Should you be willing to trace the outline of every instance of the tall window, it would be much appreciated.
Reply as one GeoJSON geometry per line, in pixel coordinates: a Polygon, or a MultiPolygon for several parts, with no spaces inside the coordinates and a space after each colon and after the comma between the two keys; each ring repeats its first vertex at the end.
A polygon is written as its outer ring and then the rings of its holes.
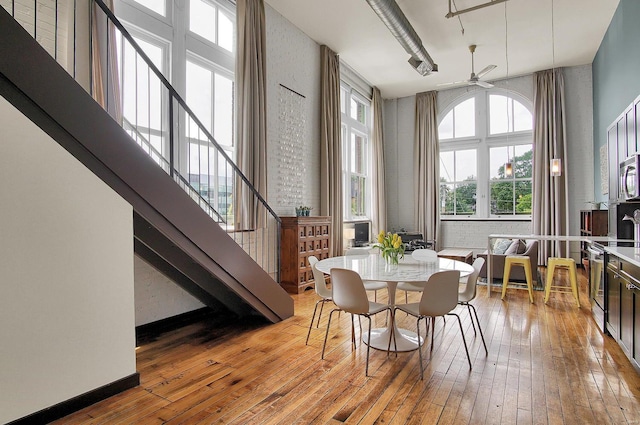
{"type": "Polygon", "coordinates": [[[370,169],[371,162],[370,153],[371,104],[369,100],[365,98],[345,84],[341,85],[342,136],[343,158],[343,192],[345,197],[344,202],[344,220],[348,221],[368,219],[370,214],[371,194],[370,169]]]}
{"type": "MultiPolygon", "coordinates": [[[[183,98],[203,126],[214,138],[230,158],[234,158],[234,86],[235,6],[230,0],[187,0],[180,2],[165,0],[116,0],[115,8],[116,14],[144,51],[183,98]]],[[[158,111],[169,101],[154,73],[138,71],[145,68],[140,58],[131,47],[120,41],[119,49],[124,122],[129,122],[130,134],[142,145],[149,144],[148,150],[167,156],[170,148],[167,135],[170,126],[158,111]]],[[[187,125],[179,127],[189,142],[178,155],[181,162],[180,166],[192,187],[224,216],[230,214],[233,174],[226,165],[223,156],[211,149],[205,133],[199,129],[195,121],[187,119],[187,125]]]]}
{"type": "Polygon", "coordinates": [[[532,159],[533,155],[532,134],[532,114],[524,104],[525,100],[496,90],[474,92],[472,96],[457,103],[444,115],[439,126],[440,152],[440,205],[443,217],[530,217],[532,209],[532,159]]]}

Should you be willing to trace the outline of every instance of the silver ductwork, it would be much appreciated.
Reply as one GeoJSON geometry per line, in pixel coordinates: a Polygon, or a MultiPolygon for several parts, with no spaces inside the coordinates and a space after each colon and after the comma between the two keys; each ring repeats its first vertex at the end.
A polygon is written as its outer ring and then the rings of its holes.
{"type": "Polygon", "coordinates": [[[409,62],[421,75],[425,76],[438,71],[438,66],[433,61],[422,44],[421,40],[398,5],[395,0],[365,0],[397,39],[403,47],[411,56],[409,62]]]}

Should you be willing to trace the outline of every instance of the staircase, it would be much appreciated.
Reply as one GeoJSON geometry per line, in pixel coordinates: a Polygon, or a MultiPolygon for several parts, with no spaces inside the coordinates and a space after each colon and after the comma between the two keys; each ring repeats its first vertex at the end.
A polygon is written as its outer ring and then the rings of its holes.
{"type": "Polygon", "coordinates": [[[49,2],[57,25],[66,28],[67,33],[43,39],[42,14],[34,16],[32,21],[23,22],[25,14],[17,14],[19,0],[0,8],[0,94],[4,97],[131,204],[134,210],[134,240],[135,252],[208,306],[221,312],[231,312],[239,316],[259,314],[273,323],[293,316],[293,300],[279,285],[279,247],[280,219],[257,192],[122,26],[100,0],[91,1],[96,22],[104,22],[105,37],[91,36],[89,53],[80,51],[75,44],[81,40],[81,23],[72,18],[73,26],[64,15],[58,0],[49,2]],[[104,66],[100,73],[88,73],[80,64],[84,62],[94,63],[96,57],[105,57],[108,64],[114,35],[134,49],[147,66],[142,71],[162,87],[160,130],[152,131],[151,126],[122,117],[118,102],[113,102],[117,77],[109,71],[118,67],[104,66]],[[194,130],[197,135],[198,152],[216,159],[214,170],[206,170],[205,177],[217,184],[202,188],[202,170],[192,170],[186,156],[194,142],[194,130]],[[60,47],[74,39],[74,48],[67,51],[60,47]]]}

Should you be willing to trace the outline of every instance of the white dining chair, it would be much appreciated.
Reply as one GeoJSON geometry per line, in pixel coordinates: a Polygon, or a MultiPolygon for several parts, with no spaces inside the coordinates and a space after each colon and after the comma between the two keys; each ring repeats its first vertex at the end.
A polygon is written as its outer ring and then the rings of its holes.
{"type": "MultiPolygon", "coordinates": [[[[417,249],[412,252],[412,257],[419,261],[430,262],[437,262],[438,260],[437,252],[433,250],[427,249],[417,249]]],[[[424,288],[424,282],[401,282],[397,285],[397,289],[405,291],[405,302],[408,303],[408,292],[422,292],[424,288]]]]}
{"type": "MultiPolygon", "coordinates": [[[[387,285],[386,282],[376,281],[365,281],[364,286],[366,291],[374,291],[374,301],[377,302],[377,291],[387,289],[387,285]]],[[[348,248],[345,253],[346,256],[367,256],[371,254],[370,250],[361,248],[348,248]]]]}
{"type": "MultiPolygon", "coordinates": [[[[356,272],[347,269],[333,268],[330,273],[332,286],[333,300],[337,307],[331,311],[329,316],[321,358],[324,359],[326,344],[333,313],[337,311],[343,311],[351,314],[351,331],[352,347],[355,347],[355,329],[353,319],[353,315],[363,316],[368,319],[368,337],[367,341],[371,341],[371,329],[372,325],[371,316],[379,313],[385,311],[392,313],[392,306],[385,304],[380,304],[369,300],[360,275],[356,272]]],[[[368,376],[368,369],[370,345],[366,343],[367,347],[365,376],[368,376]]],[[[389,334],[389,341],[387,349],[387,357],[389,354],[393,332],[389,334]]]]}
{"type": "Polygon", "coordinates": [[[308,342],[318,306],[320,303],[320,310],[316,327],[319,327],[319,325],[323,309],[325,303],[332,302],[332,291],[327,287],[324,274],[316,269],[315,265],[319,260],[314,256],[309,256],[308,261],[311,266],[314,279],[314,287],[316,294],[321,298],[316,303],[309,327],[307,338],[305,343],[307,346],[308,342]]]}
{"type": "Polygon", "coordinates": [[[474,316],[484,347],[486,354],[488,354],[488,352],[486,344],[475,307],[469,302],[476,298],[477,283],[479,274],[485,262],[484,258],[478,257],[473,264],[474,271],[466,278],[466,284],[463,289],[459,289],[458,300],[458,305],[466,306],[469,312],[474,333],[477,335],[474,323],[474,316]]]}
{"type": "MultiPolygon", "coordinates": [[[[452,312],[457,306],[458,302],[458,291],[460,275],[460,270],[449,270],[435,273],[428,279],[419,303],[415,303],[395,305],[394,312],[400,310],[417,318],[416,324],[418,340],[420,340],[420,322],[422,319],[431,318],[431,351],[433,351],[434,337],[434,325],[436,317],[443,317],[446,315],[452,315],[457,317],[470,369],[472,367],[464,333],[461,322],[460,317],[456,314],[452,312]]],[[[423,380],[424,368],[422,362],[422,343],[419,347],[419,353],[421,376],[423,380]]]]}

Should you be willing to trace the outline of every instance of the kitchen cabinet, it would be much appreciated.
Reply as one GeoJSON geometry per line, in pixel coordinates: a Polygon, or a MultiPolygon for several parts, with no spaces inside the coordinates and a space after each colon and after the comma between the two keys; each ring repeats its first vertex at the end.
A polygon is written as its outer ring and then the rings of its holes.
{"type": "Polygon", "coordinates": [[[620,291],[619,260],[616,256],[608,255],[606,281],[607,295],[606,301],[607,309],[607,323],[606,330],[614,339],[619,340],[620,314],[620,291]]]}
{"type": "MultiPolygon", "coordinates": [[[[608,254],[607,268],[607,326],[607,331],[616,340],[635,368],[640,374],[640,263],[636,260],[631,260],[627,257],[608,254]]],[[[621,251],[625,250],[630,253],[634,253],[635,248],[612,248],[621,251]]]]}

